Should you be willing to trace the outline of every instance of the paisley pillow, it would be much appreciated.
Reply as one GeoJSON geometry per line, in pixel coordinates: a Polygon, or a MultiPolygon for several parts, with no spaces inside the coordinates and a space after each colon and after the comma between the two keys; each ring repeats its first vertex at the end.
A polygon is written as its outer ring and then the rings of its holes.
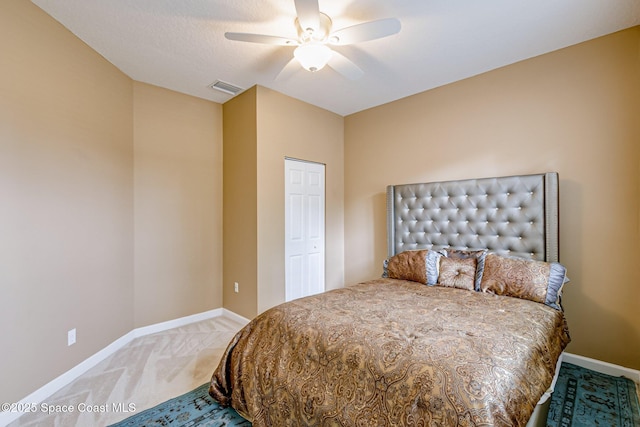
{"type": "MultiPolygon", "coordinates": [[[[450,268],[455,268],[453,260],[461,260],[470,259],[474,260],[475,268],[473,278],[473,286],[470,290],[480,291],[480,287],[481,279],[484,267],[484,261],[487,251],[485,250],[470,250],[452,249],[448,248],[437,251],[430,250],[427,254],[427,284],[432,286],[438,284],[442,284],[441,272],[443,259],[448,259],[447,263],[450,268]]],[[[465,271],[467,271],[471,263],[471,261],[457,263],[460,268],[462,264],[466,264],[465,271]]],[[[450,281],[444,286],[450,286],[450,281]]],[[[463,288],[468,289],[466,283],[463,288]]]]}
{"type": "Polygon", "coordinates": [[[439,276],[436,286],[450,287],[475,291],[475,280],[477,264],[477,259],[473,257],[467,258],[459,258],[440,257],[439,276]]]}
{"type": "Polygon", "coordinates": [[[426,257],[428,250],[416,250],[414,251],[405,251],[395,255],[385,261],[383,277],[413,281],[425,284],[427,283],[426,276],[426,257]]]}
{"type": "Polygon", "coordinates": [[[515,297],[543,303],[557,310],[562,310],[560,303],[561,290],[566,281],[566,268],[558,263],[507,257],[494,254],[488,254],[485,259],[484,270],[481,280],[481,291],[484,292],[515,297]]]}

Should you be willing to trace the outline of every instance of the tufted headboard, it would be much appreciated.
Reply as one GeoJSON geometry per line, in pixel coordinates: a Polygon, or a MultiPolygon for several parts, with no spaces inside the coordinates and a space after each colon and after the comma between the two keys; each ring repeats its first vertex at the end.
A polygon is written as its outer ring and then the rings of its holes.
{"type": "Polygon", "coordinates": [[[559,256],[558,203],[558,173],[553,172],[541,174],[476,179],[387,186],[387,211],[388,257],[405,250],[454,248],[461,249],[487,249],[495,253],[548,261],[558,261],[559,256]]]}

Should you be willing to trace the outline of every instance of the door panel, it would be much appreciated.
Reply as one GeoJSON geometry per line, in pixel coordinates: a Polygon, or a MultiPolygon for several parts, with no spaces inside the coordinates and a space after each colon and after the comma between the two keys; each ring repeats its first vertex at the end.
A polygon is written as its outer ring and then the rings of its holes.
{"type": "Polygon", "coordinates": [[[303,206],[304,201],[303,199],[303,195],[299,194],[293,194],[289,196],[290,200],[289,219],[290,235],[290,239],[297,242],[302,242],[304,238],[303,229],[304,229],[303,206]]]}
{"type": "MultiPolygon", "coordinates": [[[[289,264],[287,268],[287,276],[291,282],[296,283],[305,283],[304,276],[303,257],[298,255],[299,256],[291,256],[289,259],[289,264]]],[[[295,299],[304,296],[305,290],[299,287],[292,287],[287,289],[287,300],[295,299]]]]}

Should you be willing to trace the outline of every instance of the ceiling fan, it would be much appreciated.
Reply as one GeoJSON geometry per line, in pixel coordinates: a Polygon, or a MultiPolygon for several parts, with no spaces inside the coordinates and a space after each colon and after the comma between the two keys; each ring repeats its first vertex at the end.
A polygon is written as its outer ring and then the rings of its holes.
{"type": "Polygon", "coordinates": [[[359,78],[364,73],[361,69],[345,56],[330,48],[330,46],[340,46],[382,38],[398,33],[402,27],[399,20],[395,18],[390,18],[367,22],[333,31],[331,18],[319,10],[318,0],[294,0],[297,17],[294,23],[298,35],[297,39],[268,35],[246,33],[226,32],[225,37],[230,40],[286,46],[297,46],[294,52],[294,57],[284,69],[290,68],[290,64],[296,61],[308,71],[315,72],[328,65],[342,75],[352,80],[359,78]]]}

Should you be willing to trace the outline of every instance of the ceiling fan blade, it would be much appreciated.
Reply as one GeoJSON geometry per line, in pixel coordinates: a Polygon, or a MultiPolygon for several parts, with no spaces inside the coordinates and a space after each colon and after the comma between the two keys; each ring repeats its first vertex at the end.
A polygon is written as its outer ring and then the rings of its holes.
{"type": "Polygon", "coordinates": [[[336,31],[329,36],[329,43],[336,45],[344,45],[372,40],[392,35],[398,33],[401,28],[401,24],[399,20],[395,18],[389,18],[385,19],[372,21],[344,28],[336,31]]]}
{"type": "Polygon", "coordinates": [[[299,44],[297,40],[276,36],[246,33],[242,33],[226,32],[225,37],[230,40],[256,43],[276,45],[289,46],[295,46],[299,44]]]}
{"type": "Polygon", "coordinates": [[[294,0],[297,15],[300,26],[303,30],[311,29],[315,31],[319,29],[320,25],[320,14],[318,0],[294,0]]]}
{"type": "Polygon", "coordinates": [[[298,62],[294,57],[285,65],[275,78],[274,80],[279,81],[285,81],[289,79],[293,74],[301,69],[301,67],[298,62]]]}
{"type": "Polygon", "coordinates": [[[327,65],[328,65],[336,71],[351,80],[355,80],[361,77],[364,73],[357,65],[343,55],[333,50],[333,53],[327,65]]]}

